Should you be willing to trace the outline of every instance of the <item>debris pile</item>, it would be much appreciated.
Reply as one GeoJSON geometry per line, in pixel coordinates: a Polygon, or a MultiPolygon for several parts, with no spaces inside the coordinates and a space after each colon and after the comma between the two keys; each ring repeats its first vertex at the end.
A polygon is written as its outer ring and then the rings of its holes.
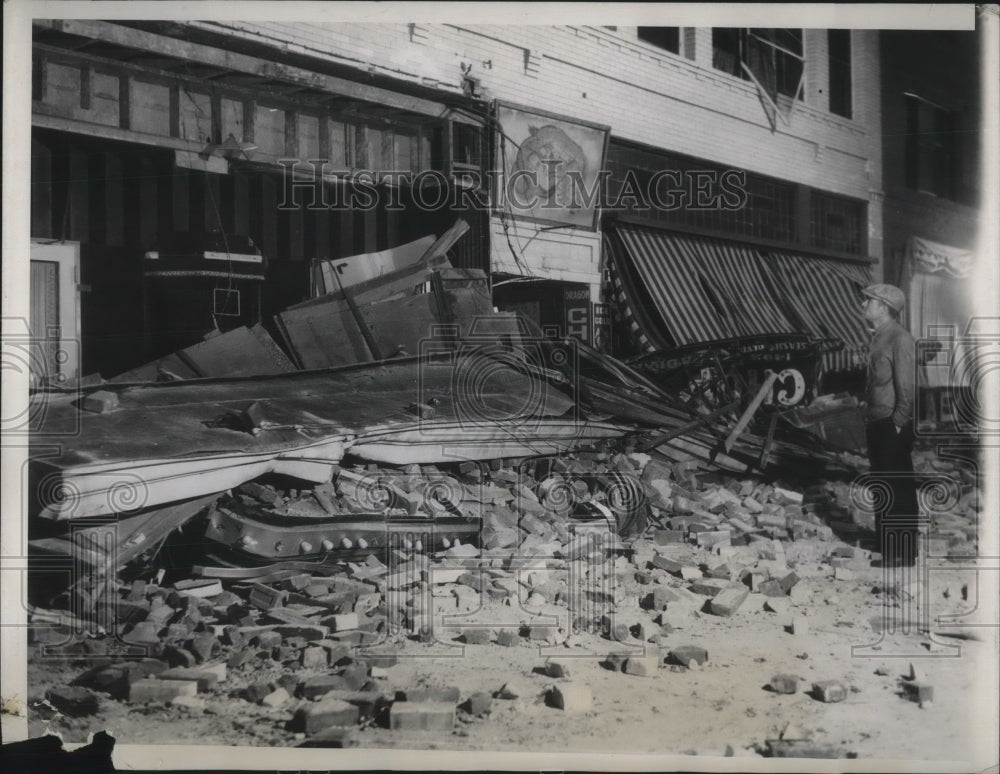
{"type": "MultiPolygon", "coordinates": [[[[165,574],[121,584],[103,609],[107,636],[59,644],[59,626],[36,626],[34,642],[53,651],[116,655],[118,660],[89,669],[70,685],[51,689],[45,699],[65,715],[95,714],[106,701],[180,706],[191,712],[218,713],[236,699],[305,745],[351,746],[367,726],[399,733],[449,731],[489,716],[493,702],[528,698],[567,713],[588,713],[595,703],[590,686],[574,678],[575,660],[550,655],[537,669],[549,684],[510,682],[465,693],[453,686],[399,686],[393,680],[400,657],[443,647],[559,648],[598,655],[604,667],[638,680],[654,678],[662,672],[705,668],[711,656],[704,643],[684,639],[699,617],[731,618],[756,596],[755,610],[785,622],[792,637],[809,637],[808,593],[799,582],[795,544],[806,537],[811,558],[827,563],[833,574],[866,564],[869,552],[841,543],[819,514],[830,496],[826,484],[801,488],[701,470],[695,462],[670,462],[661,455],[609,450],[529,460],[500,459],[478,464],[392,467],[361,463],[340,468],[330,483],[298,488],[266,478],[241,485],[218,499],[206,514],[209,554],[187,576],[169,580],[165,574]],[[265,545],[269,530],[295,545],[290,555],[265,545]]],[[[832,678],[805,684],[817,702],[840,702],[848,698],[848,687],[832,678]]],[[[778,694],[798,692],[800,677],[778,673],[767,685],[778,694]]],[[[923,703],[930,701],[927,687],[910,690],[923,703]]],[[[776,741],[771,755],[798,748],[776,741]]]]}

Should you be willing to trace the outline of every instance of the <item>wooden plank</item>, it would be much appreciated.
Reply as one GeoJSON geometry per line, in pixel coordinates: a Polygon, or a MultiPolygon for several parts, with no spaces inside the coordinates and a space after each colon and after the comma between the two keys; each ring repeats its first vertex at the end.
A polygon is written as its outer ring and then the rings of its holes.
{"type": "MultiPolygon", "coordinates": [[[[418,263],[436,239],[432,234],[402,245],[377,252],[354,255],[325,262],[323,276],[333,280],[332,268],[339,276],[339,282],[343,287],[348,288],[400,271],[418,263]]],[[[326,282],[327,293],[338,289],[337,281],[326,282]]]]}
{"type": "Polygon", "coordinates": [[[151,134],[169,134],[171,126],[171,86],[130,78],[132,85],[130,107],[130,129],[151,134]]]}
{"type": "Polygon", "coordinates": [[[726,452],[730,451],[739,435],[744,431],[766,396],[773,388],[774,383],[777,378],[777,373],[772,372],[765,380],[751,402],[741,416],[732,431],[727,438],[724,445],[726,452]]]}
{"type": "Polygon", "coordinates": [[[430,336],[431,325],[438,322],[437,303],[432,293],[358,307],[357,319],[345,301],[287,311],[277,316],[291,348],[304,368],[321,368],[365,362],[373,358],[358,321],[359,318],[370,333],[376,349],[382,357],[392,357],[403,352],[410,355],[418,355],[420,341],[430,336]]]}
{"type": "Polygon", "coordinates": [[[262,375],[292,372],[295,368],[262,327],[258,325],[252,330],[244,326],[212,337],[176,353],[192,370],[203,376],[209,377],[262,375]]]}
{"type": "Polygon", "coordinates": [[[125,130],[115,126],[102,126],[66,116],[59,109],[36,101],[32,106],[32,126],[51,129],[86,136],[157,147],[169,148],[199,153],[204,147],[205,143],[182,139],[125,130]]]}
{"type": "Polygon", "coordinates": [[[214,47],[96,20],[45,20],[35,19],[33,25],[131,48],[151,54],[158,54],[233,71],[261,76],[273,81],[306,86],[310,88],[437,118],[443,114],[444,107],[441,103],[401,94],[387,89],[371,86],[293,66],[214,47]]]}
{"type": "MultiPolygon", "coordinates": [[[[427,263],[415,263],[397,270],[352,286],[351,291],[359,304],[366,304],[414,294],[414,289],[430,280],[432,270],[440,268],[450,268],[450,264],[445,256],[438,256],[427,263]]],[[[342,295],[338,290],[317,298],[311,299],[287,307],[291,310],[326,303],[342,301],[342,295]]],[[[337,284],[332,267],[324,275],[324,281],[336,289],[337,284]]],[[[323,268],[337,265],[335,261],[322,263],[323,268]]]]}
{"type": "Polygon", "coordinates": [[[445,255],[450,248],[455,245],[469,229],[469,224],[460,217],[447,231],[430,246],[420,260],[425,262],[437,256],[445,255]]]}

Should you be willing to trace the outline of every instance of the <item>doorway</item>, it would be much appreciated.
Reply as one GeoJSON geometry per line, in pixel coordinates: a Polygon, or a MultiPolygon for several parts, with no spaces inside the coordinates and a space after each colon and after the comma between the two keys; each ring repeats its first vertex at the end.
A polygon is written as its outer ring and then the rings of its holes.
{"type": "Polygon", "coordinates": [[[78,242],[62,242],[52,243],[32,241],[30,249],[30,281],[29,326],[31,338],[31,387],[40,387],[48,385],[58,386],[80,377],[80,309],[78,284],[80,247],[78,242]]]}

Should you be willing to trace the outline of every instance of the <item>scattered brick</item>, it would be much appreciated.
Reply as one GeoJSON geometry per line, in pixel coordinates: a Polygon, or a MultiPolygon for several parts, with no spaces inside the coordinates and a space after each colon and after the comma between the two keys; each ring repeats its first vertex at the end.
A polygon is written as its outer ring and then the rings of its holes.
{"type": "Polygon", "coordinates": [[[807,617],[803,616],[796,616],[792,618],[791,625],[791,634],[798,636],[804,636],[809,634],[809,621],[807,617]]]}
{"type": "Polygon", "coordinates": [[[551,658],[546,661],[544,668],[546,674],[551,677],[556,678],[569,678],[571,673],[569,666],[566,660],[551,658]]]}
{"type": "Polygon", "coordinates": [[[501,699],[508,700],[513,700],[535,695],[536,692],[534,686],[524,681],[515,680],[506,682],[497,692],[496,696],[501,699]]]}
{"type": "Polygon", "coordinates": [[[910,699],[919,703],[922,707],[933,702],[934,694],[934,690],[932,685],[926,683],[910,682],[903,682],[903,688],[904,692],[910,699]]]}
{"type": "Polygon", "coordinates": [[[627,658],[623,666],[623,672],[631,675],[647,677],[655,675],[659,669],[662,658],[657,655],[648,655],[646,656],[631,656],[627,658]]]}
{"type": "Polygon", "coordinates": [[[350,690],[360,690],[368,681],[368,670],[367,665],[360,663],[353,663],[344,668],[341,673],[341,676],[350,690]]]}
{"type": "Polygon", "coordinates": [[[100,708],[100,695],[84,687],[78,686],[61,686],[47,690],[45,697],[55,708],[67,716],[80,717],[96,714],[100,708]]]}
{"type": "Polygon", "coordinates": [[[590,711],[593,704],[593,697],[589,686],[578,683],[566,683],[551,688],[548,695],[551,706],[562,710],[568,713],[578,713],[590,711]]]}
{"type": "Polygon", "coordinates": [[[732,616],[739,608],[747,598],[749,591],[745,586],[739,584],[737,585],[730,585],[723,589],[710,600],[710,611],[716,615],[727,617],[732,616]]]}
{"type": "Polygon", "coordinates": [[[707,662],[708,658],[707,650],[698,646],[682,646],[671,649],[668,653],[668,660],[673,663],[685,666],[689,666],[693,662],[701,665],[707,662]]]}
{"type": "Polygon", "coordinates": [[[275,690],[259,701],[262,705],[273,708],[278,708],[286,704],[292,697],[284,687],[277,687],[275,690]]]}
{"type": "Polygon", "coordinates": [[[329,663],[329,653],[327,649],[319,646],[309,646],[302,650],[300,656],[302,667],[308,669],[318,669],[325,668],[329,663]]]}
{"type": "Polygon", "coordinates": [[[720,592],[729,585],[725,582],[713,579],[702,579],[691,583],[689,587],[690,591],[701,595],[713,597],[720,593],[720,592]]]}
{"type": "Polygon", "coordinates": [[[466,644],[481,645],[485,645],[491,643],[491,632],[487,629],[467,629],[462,635],[462,639],[466,644]]]}
{"type": "Polygon", "coordinates": [[[460,691],[458,687],[454,686],[423,686],[421,687],[407,689],[402,692],[405,701],[417,703],[449,703],[456,704],[460,699],[460,691]]]}
{"type": "Polygon", "coordinates": [[[197,598],[212,598],[222,594],[223,590],[222,584],[218,579],[190,579],[180,580],[174,583],[174,589],[183,594],[197,598]]]}
{"type": "Polygon", "coordinates": [[[325,698],[297,710],[296,717],[306,734],[311,735],[324,730],[332,726],[353,726],[358,722],[360,713],[358,708],[351,703],[335,698],[325,698]]]}
{"type": "Polygon", "coordinates": [[[215,636],[212,632],[205,632],[195,636],[187,643],[187,647],[196,657],[199,662],[203,662],[208,661],[215,657],[220,651],[220,644],[215,636]]]}
{"type": "Polygon", "coordinates": [[[220,680],[218,672],[208,670],[184,668],[173,668],[162,672],[157,675],[158,679],[171,680],[175,680],[194,681],[197,685],[198,692],[205,692],[211,690],[220,680]]]}
{"type": "Polygon", "coordinates": [[[262,584],[254,584],[251,590],[249,600],[250,604],[262,610],[268,611],[278,607],[283,606],[288,594],[286,591],[281,591],[262,584]]]}
{"type": "Polygon", "coordinates": [[[772,677],[769,683],[771,690],[777,693],[784,694],[793,694],[797,692],[799,679],[797,676],[788,674],[779,674],[772,677]]]}
{"type": "Polygon", "coordinates": [[[455,715],[455,705],[449,702],[413,702],[393,702],[389,715],[390,729],[404,731],[450,731],[454,729],[455,715]]]}
{"type": "Polygon", "coordinates": [[[557,635],[558,631],[557,626],[551,625],[531,625],[528,630],[528,638],[531,640],[547,640],[557,635]]]}
{"type": "Polygon", "coordinates": [[[812,686],[812,693],[814,697],[826,703],[831,703],[843,701],[847,698],[847,689],[841,682],[834,680],[820,681],[814,682],[812,686]]]}
{"type": "Polygon", "coordinates": [[[159,632],[162,627],[158,624],[151,621],[145,621],[139,623],[127,634],[123,638],[127,643],[142,644],[153,644],[159,642],[159,632]]]}
{"type": "Polygon", "coordinates": [[[146,678],[134,682],[130,685],[128,700],[133,703],[145,703],[154,702],[167,703],[179,695],[195,696],[198,689],[198,681],[170,680],[165,680],[146,678]]]}
{"type": "Polygon", "coordinates": [[[487,692],[476,692],[471,695],[463,705],[463,709],[469,714],[476,717],[480,717],[490,713],[492,705],[492,696],[487,692]]]}
{"type": "Polygon", "coordinates": [[[347,690],[347,683],[340,675],[319,675],[310,678],[302,683],[297,692],[304,698],[310,700],[315,700],[333,691],[342,690],[347,690]]]}
{"type": "Polygon", "coordinates": [[[270,649],[279,646],[282,641],[282,635],[278,632],[271,630],[261,632],[250,639],[250,645],[263,649],[270,649]]]}
{"type": "Polygon", "coordinates": [[[799,579],[797,575],[793,572],[790,572],[778,580],[779,584],[785,593],[787,593],[798,583],[799,579]]]}
{"type": "Polygon", "coordinates": [[[164,645],[158,652],[159,657],[163,659],[170,667],[195,667],[198,662],[197,657],[188,649],[171,645],[164,645]]]}

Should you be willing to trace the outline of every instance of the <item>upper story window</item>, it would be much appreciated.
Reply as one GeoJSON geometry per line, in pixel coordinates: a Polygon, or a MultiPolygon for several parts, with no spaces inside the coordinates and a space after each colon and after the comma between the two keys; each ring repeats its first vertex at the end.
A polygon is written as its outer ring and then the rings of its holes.
{"type": "Polygon", "coordinates": [[[906,94],[907,133],[906,144],[906,187],[946,198],[955,198],[955,113],[915,95],[906,94]]]}
{"type": "Polygon", "coordinates": [[[864,243],[864,229],[866,225],[866,206],[863,202],[813,190],[810,199],[810,243],[816,247],[852,254],[861,254],[864,243]]]}
{"type": "Polygon", "coordinates": [[[749,81],[751,73],[765,90],[795,98],[802,98],[800,88],[803,72],[803,38],[801,29],[775,28],[712,28],[714,68],[749,81]]]}
{"type": "Polygon", "coordinates": [[[828,33],[829,110],[833,113],[851,119],[853,110],[852,95],[851,31],[843,29],[830,29],[828,33]]]}
{"type": "Polygon", "coordinates": [[[638,38],[643,41],[657,47],[676,54],[680,53],[680,27],[645,27],[641,26],[637,28],[638,32],[638,38]]]}

